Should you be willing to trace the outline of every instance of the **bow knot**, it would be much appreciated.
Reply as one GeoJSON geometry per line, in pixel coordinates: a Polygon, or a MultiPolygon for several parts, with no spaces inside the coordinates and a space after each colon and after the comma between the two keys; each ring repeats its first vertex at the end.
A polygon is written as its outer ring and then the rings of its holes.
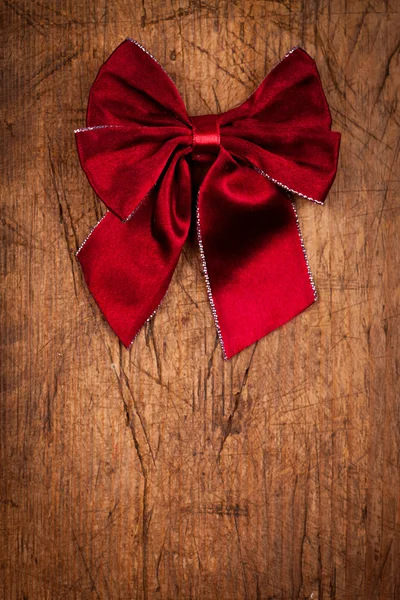
{"type": "Polygon", "coordinates": [[[212,160],[219,151],[220,145],[220,132],[218,120],[218,115],[209,115],[194,116],[190,118],[192,127],[192,156],[194,160],[203,161],[207,161],[212,160]]]}
{"type": "MultiPolygon", "coordinates": [[[[138,43],[128,38],[114,51],[101,68],[90,91],[87,113],[87,128],[76,130],[76,140],[81,164],[94,190],[109,209],[84,242],[77,253],[88,287],[106,318],[125,346],[129,346],[143,324],[153,316],[168,288],[184,244],[195,223],[207,292],[224,358],[230,357],[296,316],[315,301],[317,296],[299,227],[296,210],[289,194],[293,192],[322,205],[335,178],[341,134],[331,131],[331,117],[315,63],[303,49],[294,47],[272,70],[244,103],[224,113],[189,117],[182,99],[173,81],[152,56],[138,43]],[[192,215],[193,193],[196,200],[196,212],[192,215]]],[[[183,303],[172,316],[183,337],[188,334],[182,326],[183,303]]]]}

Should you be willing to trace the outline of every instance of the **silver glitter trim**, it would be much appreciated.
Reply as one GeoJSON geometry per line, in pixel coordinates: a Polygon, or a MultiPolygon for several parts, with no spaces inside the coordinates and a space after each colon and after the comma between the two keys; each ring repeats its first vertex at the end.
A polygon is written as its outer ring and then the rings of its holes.
{"type": "Polygon", "coordinates": [[[75,133],[84,132],[98,129],[109,128],[119,128],[123,127],[122,125],[110,124],[108,125],[101,125],[88,127],[75,129],[74,132],[75,133]]]}
{"type": "Polygon", "coordinates": [[[254,165],[253,164],[254,169],[262,175],[280,187],[284,189],[288,192],[298,195],[304,198],[320,205],[323,205],[323,202],[317,200],[307,196],[297,191],[290,188],[284,184],[273,178],[263,171],[254,165]]]}
{"type": "Polygon", "coordinates": [[[283,56],[270,70],[268,74],[275,69],[278,65],[295,51],[298,49],[302,49],[300,46],[296,45],[283,56]]]}
{"type": "Polygon", "coordinates": [[[147,194],[139,203],[135,208],[130,214],[129,216],[122,220],[121,221],[122,223],[126,223],[134,216],[137,211],[141,206],[144,201],[146,200],[147,196],[147,194]]]}
{"type": "Polygon", "coordinates": [[[313,290],[314,296],[314,301],[318,301],[318,295],[315,284],[310,267],[306,250],[303,238],[301,231],[300,226],[297,210],[294,201],[289,193],[288,194],[295,217],[297,229],[300,240],[303,253],[307,267],[310,283],[313,290]]]}
{"type": "Polygon", "coordinates": [[[160,176],[158,179],[149,190],[138,204],[129,215],[129,216],[124,219],[121,219],[121,222],[124,223],[128,222],[135,214],[141,207],[145,201],[149,199],[150,195],[157,184],[160,178],[160,176]]]}
{"type": "Polygon", "coordinates": [[[97,227],[107,215],[109,211],[106,211],[106,212],[103,216],[95,225],[91,230],[78,249],[75,254],[76,258],[77,257],[79,253],[90,237],[94,231],[97,227]]]}
{"type": "Polygon", "coordinates": [[[211,307],[211,311],[213,316],[215,325],[222,350],[223,357],[226,361],[228,359],[226,352],[221,330],[219,324],[218,317],[213,298],[212,293],[208,272],[205,256],[201,234],[200,219],[199,203],[199,199],[200,187],[197,194],[196,203],[196,213],[197,235],[200,254],[201,259],[202,263],[208,298],[211,307]]]}
{"type": "Polygon", "coordinates": [[[300,49],[300,46],[297,45],[295,46],[290,50],[286,53],[282,60],[287,57],[293,52],[298,49],[300,49]]]}

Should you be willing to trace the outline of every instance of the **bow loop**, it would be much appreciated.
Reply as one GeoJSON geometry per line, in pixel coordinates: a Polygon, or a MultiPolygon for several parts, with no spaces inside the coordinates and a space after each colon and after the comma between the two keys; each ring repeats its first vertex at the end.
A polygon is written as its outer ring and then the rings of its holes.
{"type": "Polygon", "coordinates": [[[190,146],[191,140],[190,131],[183,126],[171,125],[160,127],[141,126],[133,124],[128,126],[111,125],[81,129],[75,131],[80,162],[94,190],[108,208],[123,221],[130,218],[163,173],[168,161],[178,148],[190,146]]]}
{"type": "Polygon", "coordinates": [[[241,104],[227,111],[220,116],[220,123],[221,127],[232,124],[241,120],[256,118],[265,123],[288,123],[299,119],[303,122],[307,122],[311,126],[330,128],[332,122],[329,109],[315,62],[301,47],[294,47],[275,65],[249,97],[241,104]]]}
{"type": "Polygon", "coordinates": [[[87,113],[87,126],[94,126],[106,124],[129,124],[136,123],[153,127],[157,126],[174,125],[180,123],[190,127],[190,121],[183,101],[174,83],[170,77],[151,55],[137,42],[127,37],[114,51],[100,69],[90,91],[87,113]]]}
{"type": "Polygon", "coordinates": [[[123,221],[130,218],[158,180],[172,154],[180,147],[191,146],[190,121],[180,95],[173,81],[149,53],[137,42],[127,37],[115,50],[100,69],[90,91],[87,113],[87,127],[75,131],[79,157],[83,168],[94,190],[108,208],[123,221]]]}
{"type": "Polygon", "coordinates": [[[275,66],[249,98],[241,105],[224,113],[220,118],[222,144],[233,154],[251,164],[272,181],[285,189],[318,203],[323,203],[334,180],[336,173],[340,141],[340,134],[331,130],[332,119],[314,60],[301,48],[296,47],[286,55],[282,61],[275,66]]]}

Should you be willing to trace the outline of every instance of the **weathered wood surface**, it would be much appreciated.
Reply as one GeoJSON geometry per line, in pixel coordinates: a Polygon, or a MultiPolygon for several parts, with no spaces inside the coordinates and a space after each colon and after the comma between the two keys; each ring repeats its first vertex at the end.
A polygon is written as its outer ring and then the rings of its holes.
{"type": "Polygon", "coordinates": [[[399,4],[396,0],[229,1],[167,0],[162,1],[3,0],[2,262],[1,343],[2,348],[0,597],[7,599],[271,600],[276,599],[400,599],[399,304],[399,4]],[[168,293],[153,322],[145,326],[129,352],[122,348],[87,291],[74,252],[103,212],[78,164],[73,129],[83,125],[89,88],[102,62],[127,35],[139,40],[172,75],[192,115],[225,110],[243,101],[287,50],[298,43],[315,57],[332,112],[335,128],[343,133],[339,172],[325,207],[298,200],[300,221],[320,301],[303,314],[226,363],[221,357],[195,243],[186,247],[168,293]]]}

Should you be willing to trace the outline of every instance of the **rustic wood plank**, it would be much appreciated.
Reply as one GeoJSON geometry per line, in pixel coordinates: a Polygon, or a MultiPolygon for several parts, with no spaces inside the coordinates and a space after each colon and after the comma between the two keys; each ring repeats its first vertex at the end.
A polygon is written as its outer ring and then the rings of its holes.
{"type": "Polygon", "coordinates": [[[0,596],[7,599],[258,599],[400,599],[399,344],[399,37],[399,4],[395,0],[227,1],[176,0],[128,2],[4,0],[2,8],[4,45],[2,186],[1,319],[2,370],[0,507],[1,511],[0,596]],[[187,244],[167,295],[154,320],[142,330],[129,353],[122,348],[89,295],[73,254],[104,211],[88,185],[77,159],[73,130],[83,125],[89,88],[103,60],[128,35],[140,41],[161,63],[176,82],[191,115],[225,110],[243,101],[285,52],[298,43],[316,58],[336,128],[343,133],[339,173],[324,208],[298,199],[298,210],[309,259],[320,297],[314,307],[226,363],[221,357],[195,242],[187,244]]]}

